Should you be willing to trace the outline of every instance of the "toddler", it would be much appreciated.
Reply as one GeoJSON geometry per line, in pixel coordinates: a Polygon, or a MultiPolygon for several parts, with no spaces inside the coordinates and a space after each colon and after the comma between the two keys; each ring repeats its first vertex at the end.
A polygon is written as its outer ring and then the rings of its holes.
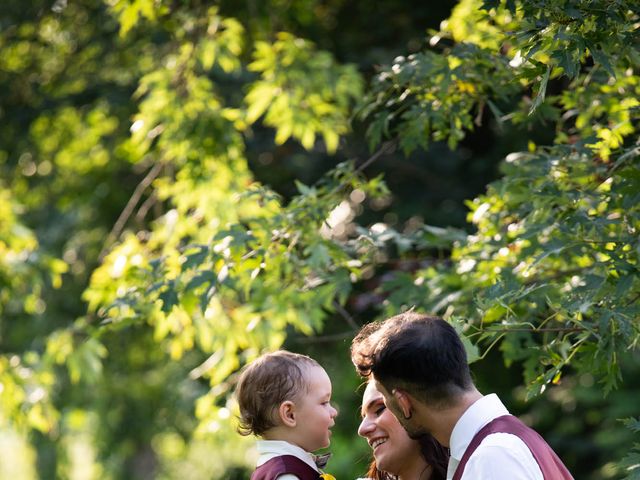
{"type": "Polygon", "coordinates": [[[310,452],[329,446],[331,431],[337,412],[330,402],[332,388],[330,380],[324,369],[310,357],[282,350],[261,356],[243,369],[236,390],[236,395],[240,409],[240,423],[238,430],[241,435],[253,435],[262,438],[256,442],[259,455],[256,468],[250,480],[317,480],[323,478],[316,463],[318,458],[310,452]]]}

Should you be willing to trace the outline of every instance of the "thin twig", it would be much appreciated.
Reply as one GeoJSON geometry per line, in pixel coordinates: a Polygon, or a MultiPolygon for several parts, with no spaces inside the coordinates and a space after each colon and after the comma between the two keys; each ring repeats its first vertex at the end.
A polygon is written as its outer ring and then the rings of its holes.
{"type": "Polygon", "coordinates": [[[224,355],[224,350],[218,350],[211,355],[202,363],[198,366],[193,369],[189,372],[189,376],[193,381],[203,376],[206,372],[210,370],[221,360],[224,355]]]}
{"type": "Polygon", "coordinates": [[[474,120],[474,124],[479,127],[482,125],[482,118],[484,111],[485,104],[484,100],[481,99],[478,105],[478,112],[474,120]]]}
{"type": "Polygon", "coordinates": [[[640,293],[627,302],[626,306],[630,306],[631,305],[640,299],[640,293]]]}
{"type": "Polygon", "coordinates": [[[346,310],[346,309],[336,301],[334,299],[333,305],[336,309],[337,312],[346,320],[347,324],[351,327],[356,331],[360,329],[361,328],[353,318],[346,310]]]}
{"type": "Polygon", "coordinates": [[[523,285],[527,286],[535,283],[552,281],[562,277],[571,275],[582,272],[586,269],[582,267],[577,267],[572,269],[557,272],[551,275],[544,277],[531,277],[523,281],[523,285]]]}
{"type": "Polygon", "coordinates": [[[569,328],[563,327],[549,327],[547,328],[515,328],[491,329],[486,329],[485,332],[496,333],[526,332],[536,333],[555,332],[563,333],[580,332],[588,331],[588,329],[581,327],[573,327],[569,328]]]}
{"type": "Polygon", "coordinates": [[[498,335],[498,336],[489,346],[484,352],[483,354],[478,357],[478,360],[483,360],[493,348],[506,334],[507,333],[505,333],[498,335]]]}
{"type": "Polygon", "coordinates": [[[320,336],[304,337],[293,338],[289,340],[295,343],[329,343],[345,339],[354,337],[354,331],[347,331],[347,332],[329,335],[320,336]]]}
{"type": "Polygon", "coordinates": [[[155,192],[154,192],[145,200],[138,210],[135,217],[137,222],[141,222],[146,216],[150,208],[155,204],[157,200],[157,196],[155,192]]]}
{"type": "Polygon", "coordinates": [[[614,238],[602,240],[597,240],[585,238],[581,240],[581,243],[605,244],[612,243],[630,243],[634,240],[636,240],[632,237],[628,237],[630,238],[614,238]]]}
{"type": "Polygon", "coordinates": [[[393,139],[395,140],[390,140],[384,143],[379,150],[363,163],[354,171],[359,174],[362,171],[377,160],[382,156],[386,154],[391,153],[396,149],[397,140],[393,139]]]}
{"type": "Polygon", "coordinates": [[[554,318],[559,315],[559,312],[555,312],[550,315],[549,315],[544,319],[541,322],[538,328],[543,328],[545,324],[546,324],[552,320],[554,318]]]}
{"type": "Polygon", "coordinates": [[[99,256],[99,261],[102,261],[107,252],[110,245],[118,238],[140,199],[144,192],[158,175],[164,165],[160,162],[157,162],[151,169],[138,185],[136,187],[132,195],[114,225],[106,240],[102,250],[99,256]]]}

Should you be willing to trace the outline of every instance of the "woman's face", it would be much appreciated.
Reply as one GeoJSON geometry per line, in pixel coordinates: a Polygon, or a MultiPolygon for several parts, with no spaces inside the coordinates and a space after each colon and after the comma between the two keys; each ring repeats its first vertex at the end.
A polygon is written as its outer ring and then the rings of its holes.
{"type": "Polygon", "coordinates": [[[361,412],[362,416],[362,421],[358,429],[358,434],[366,439],[371,447],[378,468],[394,475],[401,475],[403,470],[414,463],[416,459],[421,458],[419,443],[411,439],[391,411],[386,408],[382,394],[376,389],[373,382],[369,382],[363,395],[361,412]]]}

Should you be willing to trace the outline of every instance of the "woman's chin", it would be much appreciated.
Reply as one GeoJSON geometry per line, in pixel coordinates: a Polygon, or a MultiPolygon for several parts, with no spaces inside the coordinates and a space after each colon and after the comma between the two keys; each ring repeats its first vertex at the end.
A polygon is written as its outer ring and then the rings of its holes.
{"type": "Polygon", "coordinates": [[[384,452],[380,452],[376,454],[374,454],[374,458],[377,466],[380,470],[383,470],[389,472],[388,468],[390,467],[388,460],[385,455],[384,452]]]}
{"type": "Polygon", "coordinates": [[[383,459],[382,458],[379,462],[377,458],[376,459],[376,465],[378,469],[392,474],[395,474],[395,470],[392,465],[391,465],[383,459]]]}

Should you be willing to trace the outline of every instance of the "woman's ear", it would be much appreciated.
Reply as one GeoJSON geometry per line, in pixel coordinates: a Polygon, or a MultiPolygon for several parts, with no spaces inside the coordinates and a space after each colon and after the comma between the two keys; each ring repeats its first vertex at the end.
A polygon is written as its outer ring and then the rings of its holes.
{"type": "Polygon", "coordinates": [[[402,412],[404,419],[407,420],[411,418],[413,413],[412,410],[412,406],[411,399],[408,394],[404,391],[399,389],[394,389],[392,393],[394,396],[399,407],[402,412]]]}
{"type": "Polygon", "coordinates": [[[279,416],[284,426],[295,427],[297,422],[296,419],[295,403],[289,400],[288,400],[281,403],[278,410],[279,416]]]}

